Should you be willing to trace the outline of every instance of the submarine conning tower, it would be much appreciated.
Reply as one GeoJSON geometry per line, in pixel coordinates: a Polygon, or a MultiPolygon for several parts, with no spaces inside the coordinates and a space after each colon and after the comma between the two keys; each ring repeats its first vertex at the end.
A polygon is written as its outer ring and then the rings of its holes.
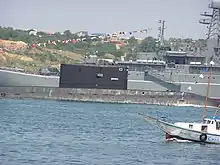
{"type": "Polygon", "coordinates": [[[220,63],[220,0],[211,0],[209,6],[208,6],[210,10],[209,12],[205,12],[200,15],[204,18],[200,19],[199,23],[206,25],[207,25],[208,31],[206,35],[207,35],[207,46],[203,53],[208,59],[208,61],[206,62],[213,60],[217,63],[220,63]]]}

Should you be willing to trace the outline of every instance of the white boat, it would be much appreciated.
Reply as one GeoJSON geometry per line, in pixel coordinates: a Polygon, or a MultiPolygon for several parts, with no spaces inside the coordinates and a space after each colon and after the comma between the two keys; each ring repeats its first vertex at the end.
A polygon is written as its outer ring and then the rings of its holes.
{"type": "Polygon", "coordinates": [[[209,118],[205,118],[203,122],[199,123],[188,123],[182,122],[170,123],[160,119],[146,115],[144,115],[145,117],[144,119],[149,122],[161,129],[165,134],[166,140],[171,140],[175,139],[180,140],[186,140],[196,142],[211,143],[216,144],[220,144],[220,118],[215,117],[209,118]]]}
{"type": "MultiPolygon", "coordinates": [[[[170,123],[166,121],[163,119],[156,118],[148,115],[142,114],[140,115],[144,115],[144,119],[149,122],[161,129],[165,134],[167,140],[179,139],[180,140],[186,140],[196,142],[219,144],[220,144],[220,118],[216,116],[216,112],[214,117],[210,117],[210,118],[206,117],[206,104],[208,96],[209,90],[210,81],[212,73],[211,68],[210,71],[208,83],[207,87],[205,104],[204,106],[203,119],[201,123],[194,123],[180,122],[170,123]]],[[[210,65],[213,65],[213,62],[211,60],[210,65]]]]}

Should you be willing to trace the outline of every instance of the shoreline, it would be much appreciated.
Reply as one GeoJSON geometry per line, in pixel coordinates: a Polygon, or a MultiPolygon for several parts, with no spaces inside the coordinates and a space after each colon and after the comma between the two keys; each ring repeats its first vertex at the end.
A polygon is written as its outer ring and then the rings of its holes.
{"type": "MultiPolygon", "coordinates": [[[[125,101],[123,102],[107,101],[109,102],[100,100],[99,101],[97,100],[81,100],[65,99],[59,99],[51,98],[53,99],[48,98],[44,99],[46,98],[42,98],[38,97],[40,98],[34,97],[35,98],[26,97],[28,98],[20,97],[9,97],[1,98],[0,96],[0,100],[6,99],[19,100],[42,100],[59,101],[74,102],[91,103],[95,103],[112,104],[131,104],[148,105],[152,105],[165,106],[182,107],[191,107],[200,108],[204,108],[204,106],[203,105],[191,104],[170,104],[156,103],[152,103],[144,102],[146,103],[134,102],[129,102],[125,101]]],[[[220,109],[219,107],[210,106],[206,106],[207,108],[216,109],[220,109]]]]}

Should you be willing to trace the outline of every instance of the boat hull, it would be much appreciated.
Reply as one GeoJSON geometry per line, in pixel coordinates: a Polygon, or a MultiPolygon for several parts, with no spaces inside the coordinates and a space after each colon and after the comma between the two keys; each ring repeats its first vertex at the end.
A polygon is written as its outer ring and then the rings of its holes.
{"type": "Polygon", "coordinates": [[[208,133],[207,132],[197,131],[180,127],[170,123],[160,120],[150,116],[145,115],[145,120],[156,126],[162,130],[166,135],[167,136],[165,136],[167,140],[170,139],[176,138],[177,139],[183,140],[187,140],[195,142],[209,143],[216,144],[220,144],[220,135],[208,133]]]}

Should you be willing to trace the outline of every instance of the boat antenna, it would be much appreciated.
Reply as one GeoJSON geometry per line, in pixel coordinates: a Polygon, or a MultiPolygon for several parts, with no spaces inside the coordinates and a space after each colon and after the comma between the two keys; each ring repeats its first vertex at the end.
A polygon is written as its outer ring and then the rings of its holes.
{"type": "Polygon", "coordinates": [[[203,121],[206,116],[207,105],[209,92],[211,80],[212,72],[212,67],[214,64],[213,60],[212,62],[211,60],[209,70],[208,83],[206,91],[205,101],[203,115],[203,121]]]}

